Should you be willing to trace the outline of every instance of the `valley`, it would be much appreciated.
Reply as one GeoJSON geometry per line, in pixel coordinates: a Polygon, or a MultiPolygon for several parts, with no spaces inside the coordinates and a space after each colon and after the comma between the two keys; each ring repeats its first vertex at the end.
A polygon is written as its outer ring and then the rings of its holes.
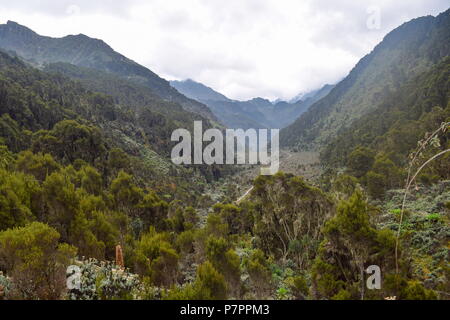
{"type": "MultiPolygon", "coordinates": [[[[405,22],[390,32],[335,85],[323,84],[286,102],[258,97],[244,101],[232,99],[205,84],[190,79],[169,81],[115,50],[104,41],[81,34],[52,38],[12,21],[0,25],[0,300],[403,300],[449,300],[450,287],[450,13],[449,9],[435,16],[423,16],[405,22]],[[227,129],[281,129],[278,171],[264,176],[260,164],[225,165],[216,159],[225,151],[223,135],[227,129]],[[367,269],[374,266],[383,273],[380,288],[375,291],[365,285],[367,269]],[[68,270],[79,270],[78,287],[67,287],[68,270]],[[204,161],[203,146],[213,140],[219,147],[204,161]],[[176,137],[186,136],[186,146],[180,149],[176,137]],[[204,141],[203,130],[216,133],[204,141]]],[[[186,313],[213,312],[187,306],[186,313]]]]}

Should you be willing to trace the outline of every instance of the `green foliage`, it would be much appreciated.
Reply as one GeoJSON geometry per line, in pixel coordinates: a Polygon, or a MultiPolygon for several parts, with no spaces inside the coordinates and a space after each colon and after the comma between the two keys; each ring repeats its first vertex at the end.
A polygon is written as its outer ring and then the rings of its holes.
{"type": "Polygon", "coordinates": [[[364,176],[372,166],[374,162],[374,154],[373,150],[364,147],[358,146],[349,156],[348,161],[347,166],[348,164],[348,169],[351,174],[357,178],[360,178],[364,176]]]}
{"type": "Polygon", "coordinates": [[[6,271],[14,280],[14,286],[11,290],[11,296],[15,298],[24,299],[60,299],[65,289],[65,270],[76,253],[76,249],[66,244],[58,244],[60,236],[57,231],[47,225],[36,222],[25,227],[6,230],[0,233],[0,268],[6,271]]]}
{"type": "Polygon", "coordinates": [[[294,298],[294,299],[299,300],[305,300],[308,296],[309,292],[309,288],[306,280],[304,276],[298,276],[290,278],[288,282],[290,283],[290,291],[291,291],[294,298]]]}
{"type": "Polygon", "coordinates": [[[272,176],[262,176],[255,179],[254,196],[255,210],[253,219],[254,223],[253,232],[259,243],[258,247],[271,254],[284,260],[289,257],[295,259],[300,268],[308,265],[313,258],[322,237],[321,228],[325,220],[334,213],[334,205],[331,199],[320,190],[307,184],[303,179],[282,173],[272,176]]]}
{"type": "Polygon", "coordinates": [[[210,262],[207,261],[197,268],[197,274],[195,282],[193,284],[189,284],[182,288],[174,288],[167,293],[165,299],[174,300],[225,300],[227,297],[227,286],[224,277],[214,268],[210,262]]]}
{"type": "Polygon", "coordinates": [[[197,278],[194,284],[195,297],[199,300],[223,300],[227,298],[227,286],[224,277],[215,269],[211,263],[207,262],[199,266],[197,272],[197,278]]]}
{"type": "Polygon", "coordinates": [[[345,174],[341,174],[339,175],[338,175],[333,183],[333,191],[346,198],[349,198],[355,191],[358,184],[358,179],[350,175],[345,174]]]}
{"type": "Polygon", "coordinates": [[[370,209],[361,192],[357,190],[348,201],[344,200],[339,204],[336,216],[327,222],[324,228],[325,240],[322,245],[313,267],[313,281],[318,297],[322,297],[338,299],[349,298],[349,292],[354,299],[365,296],[365,283],[364,279],[365,267],[371,265],[379,265],[386,275],[393,267],[393,257],[395,245],[395,239],[393,233],[389,230],[377,230],[370,221],[370,209]],[[360,289],[356,289],[359,285],[360,289]]]}
{"type": "Polygon", "coordinates": [[[383,197],[386,191],[386,176],[376,173],[372,171],[369,171],[366,176],[367,184],[367,189],[370,196],[376,199],[379,199],[383,197]]]}
{"type": "Polygon", "coordinates": [[[437,296],[433,291],[425,289],[421,284],[416,281],[410,281],[404,292],[405,299],[408,300],[437,300],[437,296]]]}
{"type": "Polygon", "coordinates": [[[264,255],[263,251],[256,249],[252,254],[248,260],[244,263],[247,271],[249,275],[252,286],[255,290],[256,296],[259,299],[267,298],[272,286],[272,275],[269,267],[268,262],[264,255]]]}
{"type": "Polygon", "coordinates": [[[24,151],[19,154],[16,162],[16,166],[17,170],[33,176],[40,182],[44,181],[47,177],[49,175],[61,168],[61,167],[53,158],[50,154],[41,154],[43,153],[34,154],[30,151],[24,151]]]}
{"type": "MultiPolygon", "coordinates": [[[[376,160],[372,168],[365,168],[385,177],[385,188],[403,187],[405,174],[399,167],[405,167],[409,160],[408,155],[417,148],[417,142],[424,137],[427,132],[435,131],[441,124],[449,119],[450,111],[448,101],[449,93],[450,58],[445,58],[430,70],[415,77],[404,83],[398,90],[382,99],[371,112],[352,123],[349,127],[342,130],[335,139],[331,140],[321,155],[323,162],[330,166],[349,165],[354,161],[351,151],[362,146],[373,150],[376,154],[376,160]]],[[[423,182],[429,183],[433,182],[432,176],[436,176],[441,179],[449,179],[448,157],[444,156],[431,164],[422,176],[423,182]]],[[[443,134],[433,142],[433,146],[429,152],[422,154],[423,158],[437,153],[448,146],[448,132],[443,134]]],[[[361,177],[364,170],[357,172],[361,177]]]]}
{"type": "MultiPolygon", "coordinates": [[[[32,68],[0,51],[0,253],[0,269],[6,271],[6,276],[0,275],[0,286],[9,298],[40,299],[58,299],[65,296],[65,268],[75,256],[99,259],[74,262],[82,268],[82,290],[69,292],[71,299],[135,299],[139,298],[200,299],[252,298],[267,299],[380,299],[394,295],[401,299],[437,299],[435,292],[448,292],[448,200],[445,184],[430,185],[449,176],[448,156],[438,160],[419,177],[429,194],[414,201],[420,186],[409,195],[400,240],[400,276],[393,276],[395,239],[393,231],[397,230],[400,191],[390,190],[404,185],[406,156],[417,144],[417,140],[450,116],[448,106],[448,61],[408,82],[400,79],[388,79],[386,83],[399,84],[394,94],[390,88],[368,87],[369,97],[344,98],[354,94],[353,78],[342,83],[317,105],[315,118],[309,113],[303,119],[314,120],[302,142],[318,141],[339,131],[336,141],[321,154],[327,165],[347,166],[347,171],[337,176],[330,170],[327,194],[299,177],[288,174],[258,177],[247,200],[233,205],[238,189],[232,182],[222,188],[227,202],[211,206],[220,198],[210,192],[207,183],[233,171],[212,166],[184,167],[172,165],[165,157],[170,150],[170,135],[174,128],[185,127],[191,130],[192,121],[203,118],[184,110],[176,101],[164,101],[144,84],[137,84],[116,75],[59,63],[45,67],[46,71],[59,72],[81,81],[74,82],[59,74],[49,74],[32,68]],[[373,292],[364,290],[364,267],[377,264],[383,271],[383,289],[373,292]],[[136,275],[107,262],[115,259],[122,248],[125,263],[136,275]],[[363,198],[362,186],[375,202],[387,207],[374,208],[363,198]],[[355,121],[360,116],[369,111],[369,105],[375,112],[355,121]],[[348,121],[349,129],[334,130],[348,121]],[[334,107],[347,109],[343,114],[334,107]],[[326,132],[316,132],[322,126],[326,132]]],[[[362,75],[361,86],[376,83],[375,78],[400,77],[407,68],[403,65],[393,72],[385,68],[372,79],[371,72],[383,61],[375,61],[373,66],[358,66],[354,74],[362,75]]],[[[444,132],[420,158],[450,146],[448,136],[444,132]]],[[[428,68],[424,64],[404,79],[428,68]]]]}
{"type": "Polygon", "coordinates": [[[207,242],[207,258],[212,264],[215,269],[223,275],[227,283],[227,285],[229,296],[239,297],[240,293],[240,277],[241,273],[240,268],[240,259],[237,255],[235,251],[229,248],[229,245],[226,240],[222,238],[218,238],[210,237],[207,242]]]}
{"type": "Polygon", "coordinates": [[[181,253],[186,254],[193,253],[194,251],[195,231],[193,230],[188,230],[179,234],[177,238],[176,243],[178,249],[181,253]]]}
{"type": "Polygon", "coordinates": [[[169,240],[169,235],[165,233],[157,233],[155,229],[151,227],[148,233],[143,235],[137,245],[136,252],[136,269],[140,274],[150,276],[154,285],[169,287],[177,281],[179,256],[176,252],[169,240]]]}
{"type": "Polygon", "coordinates": [[[40,187],[33,177],[23,174],[15,174],[2,169],[0,169],[0,231],[15,227],[24,226],[29,221],[35,218],[32,211],[33,207],[33,198],[37,196],[40,192],[40,187]]]}
{"type": "Polygon", "coordinates": [[[77,159],[81,159],[91,164],[95,164],[99,161],[104,161],[106,154],[106,147],[99,128],[92,126],[83,125],[76,121],[72,120],[64,120],[56,124],[51,131],[42,130],[35,133],[32,149],[36,152],[41,151],[51,154],[65,162],[72,163],[77,159]]]}
{"type": "Polygon", "coordinates": [[[398,129],[397,133],[388,137],[383,141],[377,139],[386,128],[396,127],[397,119],[406,120],[417,119],[417,115],[438,105],[443,108],[447,107],[448,91],[448,82],[444,76],[448,69],[437,63],[445,59],[448,66],[450,50],[447,45],[450,32],[448,10],[437,17],[424,17],[413,20],[390,32],[370,54],[361,59],[345,79],[340,82],[327,96],[320,100],[290,126],[282,131],[280,135],[281,144],[285,146],[316,149],[328,145],[333,149],[334,157],[328,158],[327,165],[344,160],[359,145],[373,144],[405,150],[415,146],[419,136],[423,136],[419,131],[417,123],[412,122],[398,129]],[[408,86],[404,84],[434,67],[438,73],[428,81],[416,86],[408,86]],[[396,94],[402,86],[402,94],[396,94]],[[344,137],[343,132],[350,133],[344,137]],[[436,85],[431,81],[438,81],[436,85]],[[424,89],[417,92],[417,88],[424,89]],[[338,140],[333,141],[336,136],[338,140]]]}

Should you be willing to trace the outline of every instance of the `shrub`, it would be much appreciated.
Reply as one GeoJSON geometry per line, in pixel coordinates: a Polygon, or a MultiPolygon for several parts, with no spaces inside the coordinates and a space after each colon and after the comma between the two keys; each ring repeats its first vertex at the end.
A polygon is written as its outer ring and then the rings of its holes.
{"type": "Polygon", "coordinates": [[[79,287],[71,290],[67,293],[70,300],[111,300],[120,299],[122,300],[135,298],[135,297],[141,288],[141,284],[137,275],[132,274],[127,271],[120,268],[113,263],[107,262],[100,262],[94,259],[90,259],[77,263],[80,271],[79,287]]]}
{"type": "Polygon", "coordinates": [[[76,255],[76,249],[66,244],[59,244],[58,241],[60,237],[59,233],[55,230],[47,225],[35,222],[25,227],[21,228],[10,229],[0,233],[0,265],[8,274],[13,280],[13,286],[11,294],[13,298],[22,299],[60,299],[66,287],[65,271],[71,260],[76,255]]]}

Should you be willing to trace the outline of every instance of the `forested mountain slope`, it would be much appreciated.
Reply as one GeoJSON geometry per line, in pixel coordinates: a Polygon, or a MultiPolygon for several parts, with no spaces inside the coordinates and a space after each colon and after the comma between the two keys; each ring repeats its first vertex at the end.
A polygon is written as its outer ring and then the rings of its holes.
{"type": "MultiPolygon", "coordinates": [[[[213,168],[206,168],[189,169],[173,165],[170,160],[171,143],[170,139],[172,131],[180,127],[191,128],[194,120],[201,116],[185,111],[180,107],[159,99],[157,104],[152,104],[151,97],[147,97],[145,89],[141,95],[143,102],[139,104],[134,97],[129,97],[135,104],[125,104],[127,100],[88,90],[79,82],[75,82],[60,74],[51,74],[40,71],[5,53],[0,52],[0,127],[1,141],[13,152],[20,152],[28,149],[37,152],[49,153],[58,161],[64,164],[72,164],[76,161],[83,161],[97,168],[102,173],[104,181],[111,180],[118,170],[107,167],[113,157],[122,158],[122,166],[135,175],[137,183],[144,186],[157,186],[162,193],[170,189],[173,196],[191,197],[201,190],[201,183],[197,185],[199,189],[190,187],[185,189],[192,180],[212,179],[221,173],[213,168]],[[170,113],[162,112],[163,109],[171,109],[170,113]],[[173,193],[173,186],[177,186],[177,192],[173,193]],[[153,106],[158,105],[161,111],[153,106]]],[[[114,81],[108,81],[109,85],[115,85],[114,81]]],[[[126,95],[127,90],[121,92],[126,95]]]]}
{"type": "Polygon", "coordinates": [[[169,82],[161,78],[150,70],[116,52],[102,40],[94,39],[84,35],[71,35],[61,38],[54,38],[42,36],[24,26],[8,20],[7,24],[0,25],[0,48],[9,51],[13,51],[26,60],[31,62],[39,66],[46,63],[64,62],[79,66],[105,71],[114,74],[138,84],[148,87],[158,96],[168,101],[179,103],[184,109],[197,113],[210,119],[215,120],[215,118],[207,107],[196,101],[187,98],[170,86],[169,82]]]}
{"type": "MultiPolygon", "coordinates": [[[[450,58],[449,56],[431,70],[420,75],[404,84],[399,90],[383,99],[381,103],[371,112],[356,121],[348,128],[341,130],[338,134],[324,149],[321,155],[322,162],[331,172],[344,167],[348,173],[359,179],[362,184],[366,186],[370,194],[376,198],[383,198],[387,190],[404,187],[407,176],[407,169],[411,164],[416,171],[420,165],[437,154],[450,149],[450,58]],[[423,146],[423,150],[413,159],[412,155],[417,149],[423,146]],[[436,137],[430,140],[431,135],[437,132],[436,137]]],[[[426,185],[440,181],[450,179],[450,151],[436,158],[423,169],[417,177],[417,181],[426,185]]]]}
{"type": "Polygon", "coordinates": [[[311,147],[316,148],[326,145],[340,129],[349,125],[356,119],[369,112],[385,97],[396,91],[401,85],[419,74],[428,70],[442,59],[450,54],[450,9],[436,17],[429,16],[418,18],[404,24],[388,34],[380,44],[376,46],[374,50],[360,61],[345,79],[338,84],[327,96],[316,103],[292,125],[281,132],[281,143],[286,146],[297,146],[301,148],[311,147]]]}
{"type": "MultiPolygon", "coordinates": [[[[423,138],[426,132],[432,132],[444,122],[450,122],[450,58],[449,56],[431,70],[420,75],[401,86],[399,90],[383,99],[374,110],[357,120],[348,128],[341,131],[327,146],[322,154],[322,161],[331,166],[345,165],[349,155],[356,147],[363,146],[388,155],[399,164],[405,164],[408,154],[417,147],[417,142],[423,138]]],[[[450,147],[448,140],[443,140],[441,145],[450,147]]]]}

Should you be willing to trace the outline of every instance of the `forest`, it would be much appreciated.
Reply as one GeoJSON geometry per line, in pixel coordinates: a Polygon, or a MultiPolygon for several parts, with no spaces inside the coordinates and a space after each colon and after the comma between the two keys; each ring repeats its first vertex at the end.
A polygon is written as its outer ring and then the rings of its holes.
{"type": "MultiPolygon", "coordinates": [[[[238,182],[249,168],[214,165],[176,165],[170,161],[170,151],[175,143],[169,140],[173,131],[181,127],[193,131],[195,121],[202,121],[206,128],[224,129],[202,104],[190,101],[177,92],[172,100],[160,96],[173,94],[160,79],[128,61],[125,75],[94,68],[92,60],[79,65],[51,60],[38,66],[8,50],[0,50],[0,300],[359,300],[450,300],[450,60],[448,53],[448,12],[434,23],[428,18],[403,27],[386,38],[372,56],[364,58],[351,74],[325,97],[312,105],[306,115],[284,131],[285,153],[294,154],[315,139],[320,156],[320,174],[312,180],[290,172],[250,177],[248,195],[239,198],[247,188],[238,182]],[[399,36],[428,25],[434,38],[425,43],[423,50],[402,65],[382,64],[378,54],[394,43],[399,36]],[[354,115],[351,109],[337,114],[329,106],[341,108],[347,91],[371,95],[348,105],[363,105],[366,110],[354,115]],[[382,286],[374,290],[367,287],[368,269],[376,265],[382,271],[382,286]],[[388,78],[386,90],[358,84],[356,72],[363,73],[368,84],[388,78]],[[421,66],[409,73],[405,72],[416,59],[423,58],[421,66]],[[363,72],[366,68],[380,68],[379,77],[363,72]],[[135,71],[150,79],[137,81],[131,73],[135,71]],[[75,286],[66,285],[74,275],[80,275],[75,286]],[[309,122],[310,128],[294,127],[303,122],[309,122]],[[148,89],[153,80],[159,90],[148,89]],[[317,139],[313,134],[322,128],[323,132],[317,139]]],[[[61,44],[72,49],[71,37],[61,44]]],[[[403,50],[411,50],[409,41],[403,50]]]]}

